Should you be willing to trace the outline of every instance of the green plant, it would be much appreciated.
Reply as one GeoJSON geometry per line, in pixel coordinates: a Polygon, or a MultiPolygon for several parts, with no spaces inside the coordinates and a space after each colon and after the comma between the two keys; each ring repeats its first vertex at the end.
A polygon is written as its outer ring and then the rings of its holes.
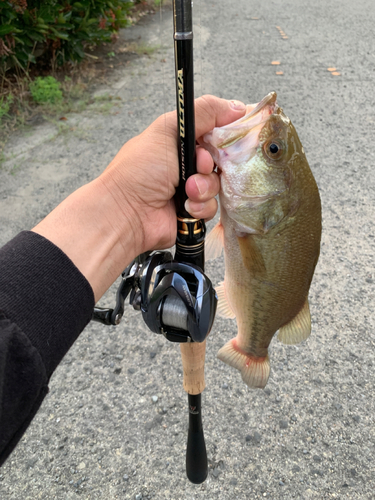
{"type": "Polygon", "coordinates": [[[44,77],[37,77],[34,81],[30,83],[30,91],[34,101],[40,104],[47,103],[51,104],[55,104],[61,102],[63,97],[62,91],[60,90],[61,84],[52,76],[44,77]]]}
{"type": "Polygon", "coordinates": [[[130,11],[134,4],[130,1],[124,0],[24,0],[2,0],[0,4],[0,69],[3,73],[12,67],[27,69],[39,59],[49,62],[50,66],[54,67],[68,61],[79,61],[85,57],[85,46],[116,40],[118,29],[129,24],[128,17],[130,11]]]}
{"type": "Polygon", "coordinates": [[[9,95],[1,97],[0,100],[0,121],[4,116],[8,116],[9,111],[14,99],[12,94],[9,94],[9,95]]]}
{"type": "Polygon", "coordinates": [[[155,52],[160,49],[160,44],[152,45],[147,45],[146,43],[142,42],[138,44],[136,43],[131,46],[131,48],[139,55],[145,55],[150,56],[155,52]]]}

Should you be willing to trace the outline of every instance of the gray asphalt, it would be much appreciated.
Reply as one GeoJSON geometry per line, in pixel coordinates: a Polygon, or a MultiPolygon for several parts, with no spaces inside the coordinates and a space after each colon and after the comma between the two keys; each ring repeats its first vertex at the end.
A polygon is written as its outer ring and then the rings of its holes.
{"type": "MultiPolygon", "coordinates": [[[[206,372],[207,387],[203,396],[204,425],[210,469],[207,481],[198,487],[189,483],[185,475],[184,459],[187,425],[186,395],[183,391],[179,348],[148,332],[138,313],[127,308],[124,322],[117,327],[88,326],[52,377],[50,393],[20,444],[0,471],[0,498],[9,499],[188,499],[371,499],[375,497],[374,461],[375,457],[374,318],[374,176],[371,170],[375,162],[373,97],[375,76],[374,52],[375,8],[372,0],[303,2],[297,0],[260,2],[219,0],[210,2],[194,1],[196,94],[208,93],[255,103],[271,90],[278,91],[278,101],[295,125],[320,188],[323,207],[323,233],[321,255],[310,293],[313,333],[306,343],[289,347],[273,341],[270,351],[272,370],[266,390],[249,390],[242,382],[239,374],[216,359],[217,350],[235,334],[235,322],[218,318],[208,341],[206,372]],[[336,77],[326,70],[334,66],[342,74],[336,77]],[[283,40],[276,26],[289,36],[283,40]],[[278,68],[270,64],[280,60],[278,68]]],[[[128,65],[125,72],[116,71],[107,88],[98,89],[122,97],[108,115],[88,110],[81,115],[70,115],[65,129],[49,124],[36,126],[30,134],[13,136],[5,152],[9,158],[0,171],[0,244],[20,231],[31,227],[72,191],[100,173],[125,141],[146,127],[159,114],[174,107],[174,86],[171,12],[167,9],[123,33],[127,39],[161,46],[151,57],[143,56],[128,65]]],[[[207,266],[207,273],[216,284],[223,276],[223,261],[207,266]]],[[[101,303],[111,305],[115,296],[112,288],[101,303]]]]}

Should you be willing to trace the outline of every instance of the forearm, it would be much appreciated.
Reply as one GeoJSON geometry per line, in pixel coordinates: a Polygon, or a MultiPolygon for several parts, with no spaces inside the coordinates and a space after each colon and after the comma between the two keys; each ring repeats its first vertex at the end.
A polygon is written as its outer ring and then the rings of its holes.
{"type": "Polygon", "coordinates": [[[74,192],[32,230],[43,236],[60,248],[72,261],[86,278],[94,291],[95,301],[99,299],[121,273],[128,263],[136,257],[139,245],[137,234],[133,231],[132,216],[133,209],[130,203],[123,198],[121,206],[111,192],[109,185],[100,177],[74,192]]]}
{"type": "Polygon", "coordinates": [[[92,317],[94,302],[93,292],[88,282],[71,261],[60,249],[38,234],[28,231],[20,234],[0,249],[0,465],[15,446],[30,422],[48,391],[47,385],[51,375],[66,353],[92,317]]]}

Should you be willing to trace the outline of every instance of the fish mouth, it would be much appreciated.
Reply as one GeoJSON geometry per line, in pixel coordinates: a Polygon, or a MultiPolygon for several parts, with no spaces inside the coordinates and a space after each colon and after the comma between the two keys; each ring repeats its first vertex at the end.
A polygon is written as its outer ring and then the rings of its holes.
{"type": "Polygon", "coordinates": [[[277,96],[276,92],[269,92],[260,102],[256,104],[251,104],[246,106],[246,115],[233,123],[237,124],[251,122],[249,121],[255,122],[254,118],[263,118],[264,115],[267,116],[274,114],[278,107],[276,100],[277,100],[277,96]]]}
{"type": "Polygon", "coordinates": [[[275,113],[279,108],[276,101],[277,97],[276,92],[269,92],[259,103],[246,105],[246,114],[240,119],[225,126],[216,128],[207,134],[198,142],[210,152],[216,164],[223,168],[223,163],[229,158],[236,163],[246,161],[251,157],[255,155],[259,142],[259,134],[269,117],[275,113]]]}
{"type": "Polygon", "coordinates": [[[221,160],[225,160],[226,157],[230,157],[232,162],[236,163],[246,161],[256,154],[257,149],[259,145],[259,135],[265,124],[271,116],[276,113],[279,108],[276,101],[277,97],[276,92],[271,92],[256,104],[247,105],[247,114],[239,120],[219,129],[216,138],[216,144],[217,152],[221,160]]]}

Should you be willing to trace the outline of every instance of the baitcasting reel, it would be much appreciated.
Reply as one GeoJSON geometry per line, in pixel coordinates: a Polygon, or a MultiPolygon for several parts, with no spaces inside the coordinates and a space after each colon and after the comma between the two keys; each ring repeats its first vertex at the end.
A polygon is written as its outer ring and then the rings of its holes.
{"type": "Polygon", "coordinates": [[[124,313],[124,301],[130,293],[129,303],[137,310],[141,310],[143,318],[150,330],[156,333],[162,334],[171,342],[203,342],[210,332],[214,320],[217,303],[217,296],[211,282],[196,265],[176,262],[170,252],[148,252],[137,257],[126,269],[122,274],[122,280],[117,292],[115,309],[94,308],[93,319],[106,325],[115,325],[119,324],[124,313]]]}

